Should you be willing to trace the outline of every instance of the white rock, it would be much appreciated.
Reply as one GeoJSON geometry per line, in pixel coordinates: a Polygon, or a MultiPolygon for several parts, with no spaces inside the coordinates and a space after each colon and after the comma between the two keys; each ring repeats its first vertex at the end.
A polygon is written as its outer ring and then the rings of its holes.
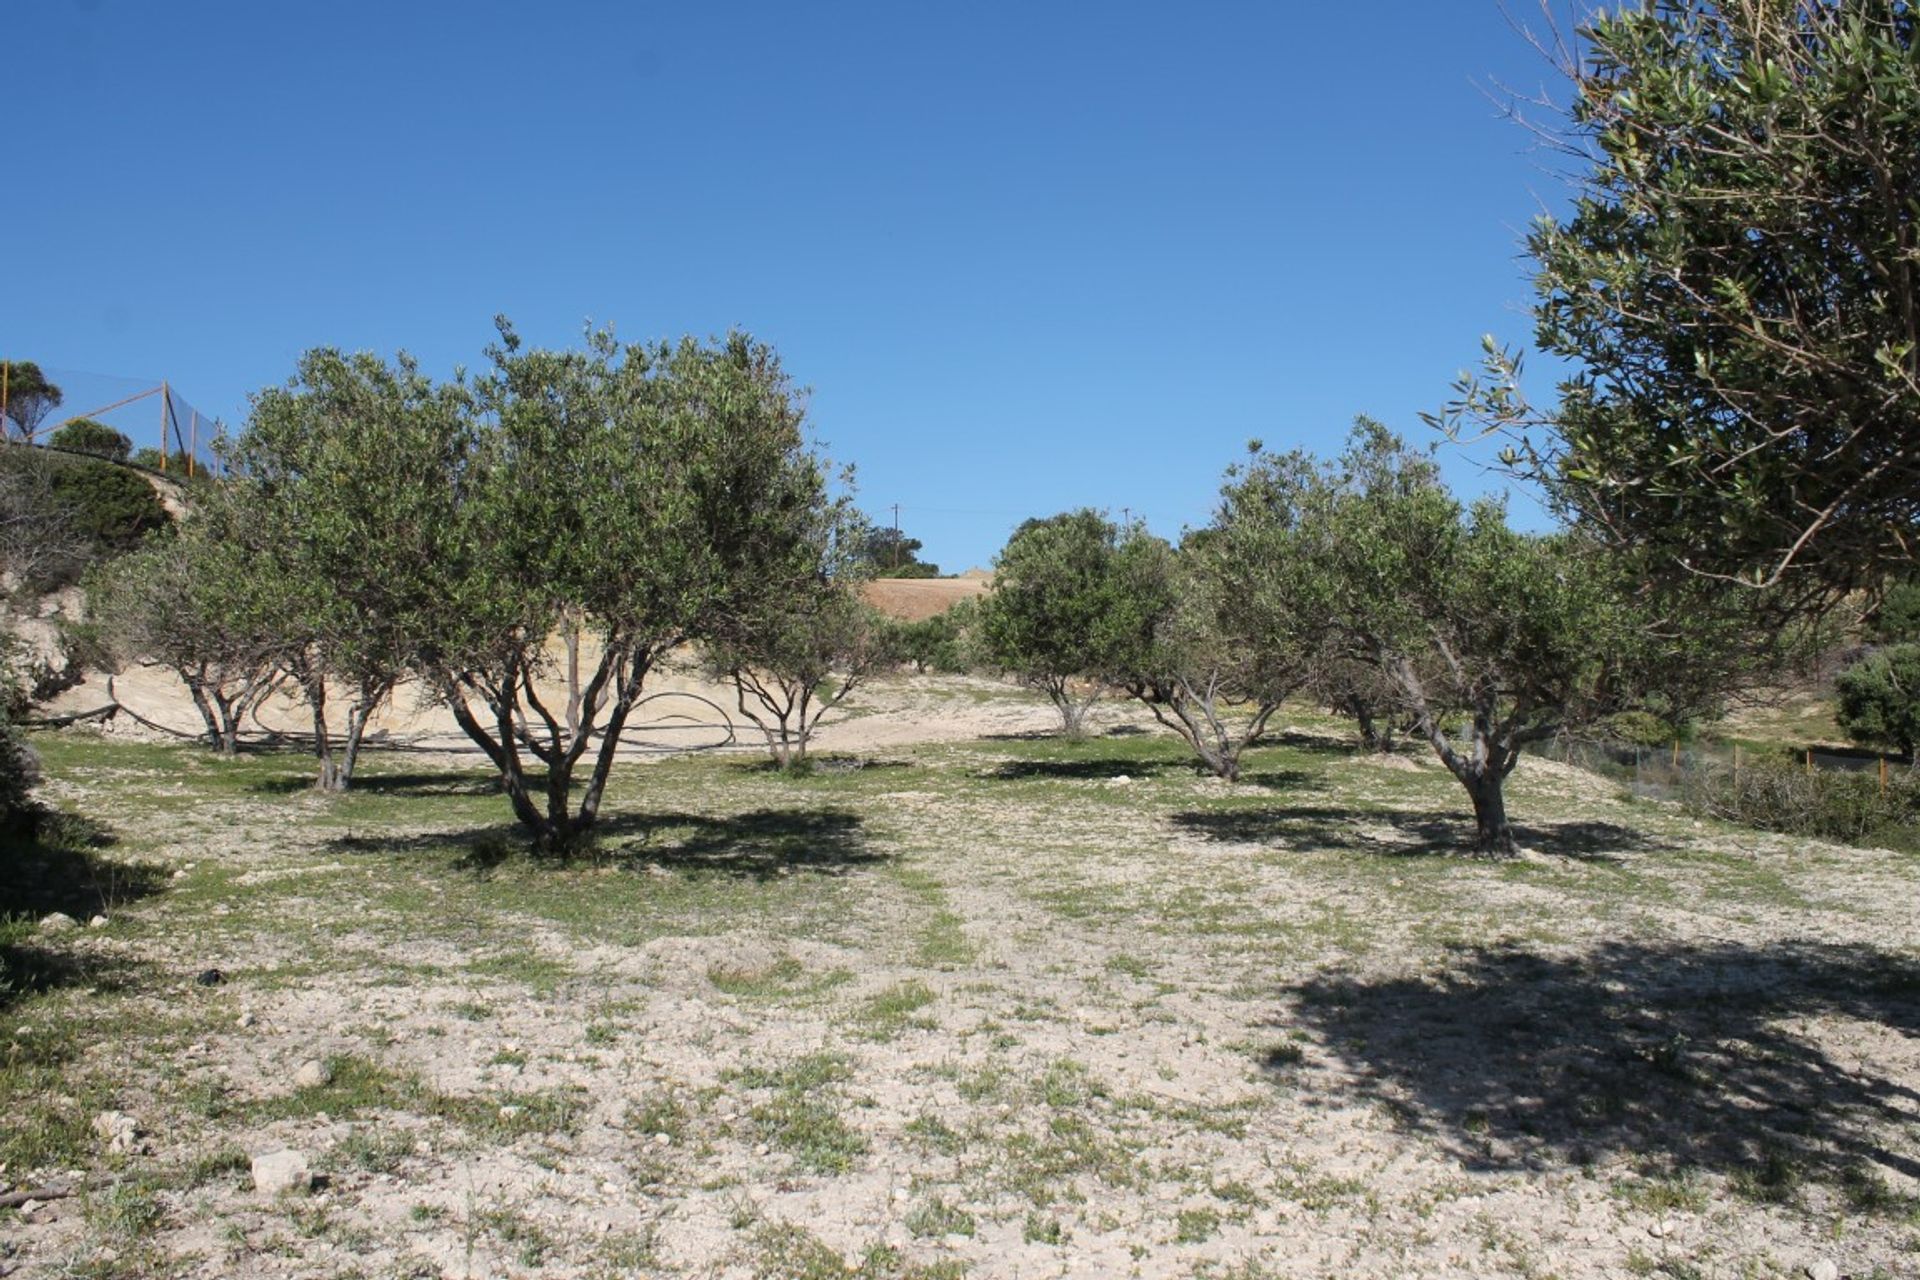
{"type": "Polygon", "coordinates": [[[176,881],[186,879],[189,873],[186,868],[179,868],[173,872],[171,878],[176,881]]]}
{"type": "Polygon", "coordinates": [[[109,1151],[121,1153],[131,1152],[136,1149],[139,1135],[137,1121],[131,1116],[116,1109],[99,1113],[92,1119],[92,1128],[97,1137],[107,1144],[109,1151]]]}
{"type": "Polygon", "coordinates": [[[664,1132],[657,1132],[652,1135],[652,1141],[654,1145],[663,1147],[671,1145],[672,1139],[670,1135],[664,1132]]]}
{"type": "Polygon", "coordinates": [[[97,929],[106,927],[109,923],[108,917],[100,914],[96,914],[89,919],[87,923],[90,929],[97,929]]]}
{"type": "Polygon", "coordinates": [[[1650,1235],[1656,1238],[1664,1238],[1670,1233],[1671,1224],[1664,1220],[1659,1220],[1650,1225],[1648,1229],[1650,1235]]]}
{"type": "Polygon", "coordinates": [[[30,1217],[44,1206],[41,1201],[30,1199],[19,1205],[19,1211],[22,1217],[30,1217]]]}
{"type": "Polygon", "coordinates": [[[331,1083],[333,1078],[332,1069],[323,1061],[315,1059],[304,1062],[294,1074],[294,1083],[297,1088],[308,1089],[323,1087],[331,1083]]]}
{"type": "Polygon", "coordinates": [[[1830,1259],[1822,1258],[1809,1265],[1804,1269],[1809,1280],[1839,1280],[1840,1272],[1837,1264],[1830,1259]]]}
{"type": "Polygon", "coordinates": [[[256,1191],[269,1195],[277,1195],[292,1190],[305,1190],[311,1186],[311,1175],[305,1153],[289,1149],[272,1152],[254,1157],[251,1163],[251,1172],[256,1191]]]}
{"type": "Polygon", "coordinates": [[[68,932],[79,927],[78,923],[73,917],[61,912],[54,912],[42,918],[38,926],[38,931],[43,934],[55,934],[68,932]]]}
{"type": "Polygon", "coordinates": [[[257,1016],[250,1011],[246,1011],[239,1015],[236,1021],[239,1028],[246,1029],[253,1027],[257,1022],[257,1016]]]}

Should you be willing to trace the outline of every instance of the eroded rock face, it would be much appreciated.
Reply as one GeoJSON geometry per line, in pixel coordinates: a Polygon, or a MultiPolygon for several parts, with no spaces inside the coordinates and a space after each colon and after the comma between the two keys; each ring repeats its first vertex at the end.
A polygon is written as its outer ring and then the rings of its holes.
{"type": "Polygon", "coordinates": [[[43,701],[77,684],[85,674],[73,660],[67,644],[67,627],[85,621],[85,594],[79,587],[68,587],[41,597],[0,605],[0,657],[34,701],[43,701]]]}

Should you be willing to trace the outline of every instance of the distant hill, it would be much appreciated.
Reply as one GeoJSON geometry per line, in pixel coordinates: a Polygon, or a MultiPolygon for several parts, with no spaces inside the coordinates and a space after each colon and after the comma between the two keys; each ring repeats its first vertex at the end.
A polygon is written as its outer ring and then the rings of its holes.
{"type": "Polygon", "coordinates": [[[903,621],[919,621],[942,613],[961,601],[978,597],[986,592],[991,578],[982,571],[975,570],[959,578],[945,579],[874,579],[862,588],[864,599],[887,616],[903,621]]]}

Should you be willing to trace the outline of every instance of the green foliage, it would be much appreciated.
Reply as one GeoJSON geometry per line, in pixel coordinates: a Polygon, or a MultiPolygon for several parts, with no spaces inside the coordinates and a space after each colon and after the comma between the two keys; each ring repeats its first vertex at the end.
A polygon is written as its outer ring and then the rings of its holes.
{"type": "Polygon", "coordinates": [[[1836,720],[1854,741],[1893,749],[1910,756],[1920,741],[1920,643],[1900,643],[1878,650],[1842,671],[1835,681],[1838,698],[1836,720]]]}
{"type": "Polygon", "coordinates": [[[894,624],[894,647],[901,661],[911,662],[920,673],[931,671],[946,674],[963,674],[972,668],[971,637],[978,621],[979,605],[973,600],[963,600],[944,611],[926,619],[894,624]]]}
{"type": "Polygon", "coordinates": [[[1261,739],[1273,711],[1308,682],[1326,654],[1329,640],[1323,567],[1307,554],[1302,526],[1316,479],[1314,464],[1305,454],[1267,455],[1256,452],[1246,465],[1230,468],[1214,523],[1189,535],[1177,551],[1160,540],[1137,532],[1120,546],[1117,569],[1140,629],[1116,678],[1162,722],[1181,736],[1215,775],[1236,779],[1242,753],[1261,739]]]}
{"type": "Polygon", "coordinates": [[[1391,680],[1406,711],[1474,801],[1482,850],[1511,850],[1502,787],[1525,745],[1571,726],[1652,704],[1673,718],[1709,707],[1730,682],[1746,617],[1727,602],[1730,593],[1691,581],[1664,595],[1645,584],[1633,561],[1578,533],[1531,535],[1510,529],[1500,504],[1484,500],[1466,509],[1443,488],[1433,463],[1377,424],[1362,419],[1341,459],[1324,473],[1306,519],[1300,554],[1312,558],[1327,618],[1348,654],[1368,661],[1391,680]],[[1465,741],[1453,739],[1448,729],[1464,719],[1465,741]]]}
{"type": "Polygon", "coordinates": [[[818,534],[829,502],[827,476],[806,441],[801,400],[771,349],[738,332],[712,345],[692,340],[621,346],[605,330],[591,335],[584,351],[526,350],[503,320],[500,342],[488,351],[493,367],[474,386],[476,417],[446,448],[406,463],[440,470],[420,491],[447,507],[418,531],[423,551],[408,564],[423,608],[413,642],[425,677],[500,772],[517,817],[550,846],[567,847],[593,826],[626,720],[656,662],[682,644],[726,635],[728,621],[750,616],[768,600],[797,599],[820,572],[818,534]],[[563,709],[546,707],[532,681],[556,631],[589,658],[563,709]],[[592,749],[592,773],[575,796],[572,774],[592,749]],[[529,756],[545,779],[530,781],[529,756]]]}
{"type": "Polygon", "coordinates": [[[429,630],[436,586],[421,558],[438,554],[438,525],[451,517],[457,474],[451,469],[469,435],[470,396],[459,386],[436,386],[404,355],[391,364],[364,353],[348,356],[329,348],[304,353],[290,382],[257,395],[244,432],[226,448],[229,478],[212,486],[200,503],[223,539],[247,547],[258,593],[272,597],[292,684],[312,710],[321,789],[342,791],[350,785],[366,719],[388,696],[412,661],[414,638],[429,630]],[[329,681],[352,691],[345,717],[343,754],[336,760],[328,702],[329,681]]]}
{"type": "Polygon", "coordinates": [[[812,573],[788,573],[786,589],[742,596],[711,626],[702,646],[708,667],[719,679],[733,683],[738,710],[761,730],[773,761],[782,768],[803,765],[811,736],[823,714],[840,704],[871,675],[898,663],[897,632],[857,594],[866,567],[855,551],[865,523],[845,498],[819,504],[811,530],[799,530],[799,542],[781,557],[799,551],[812,567],[812,573]]]}
{"type": "Polygon", "coordinates": [[[907,536],[888,526],[868,524],[856,556],[864,565],[867,576],[895,578],[933,578],[939,576],[939,565],[918,559],[918,553],[923,547],[922,541],[907,536]]]}
{"type": "Polygon", "coordinates": [[[1920,775],[1909,769],[1890,770],[1884,792],[1877,773],[1821,769],[1811,771],[1789,759],[1764,759],[1748,763],[1737,771],[1715,771],[1696,780],[1686,799],[1696,810],[1727,821],[1784,834],[1844,842],[1879,844],[1920,851],[1920,775]]]}
{"type": "Polygon", "coordinates": [[[204,723],[209,743],[228,756],[236,753],[241,723],[269,693],[288,644],[280,612],[281,596],[244,545],[226,538],[206,520],[189,520],[174,537],[151,540],[133,552],[95,566],[85,581],[92,634],[105,659],[114,665],[149,660],[170,668],[186,686],[204,723]]]}
{"type": "Polygon", "coordinates": [[[24,694],[7,663],[0,662],[0,834],[11,836],[20,834],[37,812],[30,794],[40,777],[38,757],[29,745],[14,719],[25,703],[24,694]]]}
{"type": "MultiPolygon", "coordinates": [[[[1914,13],[1905,0],[1727,5],[1701,0],[1666,0],[1599,11],[1582,33],[1581,61],[1565,68],[1576,90],[1563,138],[1588,164],[1570,217],[1542,220],[1528,240],[1537,271],[1537,345],[1576,364],[1545,442],[1521,449],[1572,510],[1662,563],[1788,586],[1791,599],[1831,595],[1912,565],[1920,468],[1920,190],[1920,82],[1914,13]]],[[[1508,425],[1525,420],[1512,361],[1496,356],[1494,382],[1466,398],[1508,425]]]]}
{"type": "Polygon", "coordinates": [[[64,457],[55,463],[51,474],[52,495],[71,529],[91,545],[95,554],[116,554],[137,546],[148,534],[170,527],[171,519],[151,484],[139,473],[106,463],[64,457]]]}
{"type": "Polygon", "coordinates": [[[75,582],[90,562],[135,546],[148,534],[168,527],[171,519],[150,485],[138,473],[94,459],[16,445],[0,447],[0,571],[12,576],[15,587],[33,594],[75,582]]]}
{"type": "Polygon", "coordinates": [[[49,411],[63,402],[63,391],[46,378],[36,363],[29,361],[5,361],[5,418],[0,423],[0,435],[8,431],[20,437],[31,439],[49,411]]]}
{"type": "Polygon", "coordinates": [[[1887,644],[1920,643],[1920,582],[1902,581],[1889,588],[1874,613],[1871,630],[1875,639],[1887,644]]]}
{"type": "Polygon", "coordinates": [[[66,423],[51,435],[48,442],[55,447],[92,454],[114,461],[127,461],[132,451],[132,442],[126,435],[106,424],[93,419],[81,418],[66,423]]]}
{"type": "Polygon", "coordinates": [[[1135,664],[1142,636],[1151,633],[1149,618],[1156,605],[1137,596],[1122,571],[1122,529],[1099,512],[1084,509],[1023,523],[999,555],[993,587],[981,605],[979,634],[984,655],[993,665],[1046,694],[1060,712],[1069,737],[1082,732],[1085,711],[1107,681],[1135,664]],[[1087,686],[1076,693],[1075,680],[1087,686]]]}

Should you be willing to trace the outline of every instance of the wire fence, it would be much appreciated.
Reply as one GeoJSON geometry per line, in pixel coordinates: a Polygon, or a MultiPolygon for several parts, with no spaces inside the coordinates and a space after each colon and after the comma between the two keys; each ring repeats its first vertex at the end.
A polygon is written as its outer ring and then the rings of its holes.
{"type": "Polygon", "coordinates": [[[1575,766],[1619,782],[1636,797],[1683,800],[1699,796],[1714,783],[1736,781],[1744,770],[1778,771],[1790,768],[1810,776],[1835,772],[1876,777],[1884,788],[1897,784],[1912,765],[1905,757],[1832,747],[1754,748],[1735,743],[1677,743],[1661,746],[1563,736],[1528,746],[1529,753],[1575,766]]]}
{"type": "MultiPolygon", "coordinates": [[[[169,380],[138,378],[43,366],[38,372],[59,390],[59,401],[43,408],[34,422],[26,423],[20,404],[10,404],[5,425],[9,438],[46,446],[61,428],[80,419],[100,422],[120,433],[130,441],[132,462],[165,472],[178,472],[190,478],[204,471],[218,471],[221,465],[215,444],[227,430],[222,420],[183,397],[169,380]]],[[[10,395],[9,378],[0,381],[0,394],[10,395]]]]}

